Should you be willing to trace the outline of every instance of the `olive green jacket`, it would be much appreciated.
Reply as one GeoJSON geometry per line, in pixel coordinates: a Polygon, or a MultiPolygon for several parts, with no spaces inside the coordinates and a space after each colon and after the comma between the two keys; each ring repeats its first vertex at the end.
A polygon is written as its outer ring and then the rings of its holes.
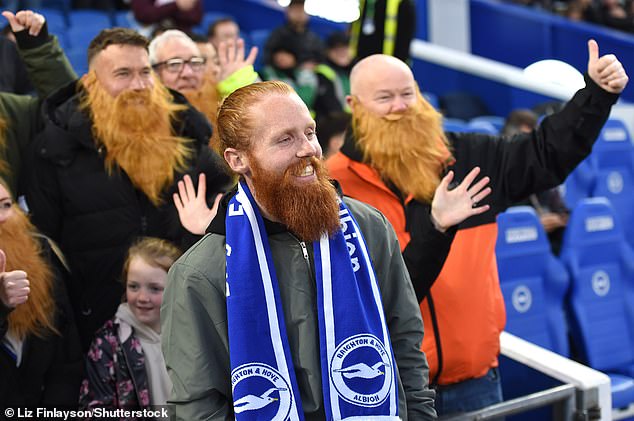
{"type": "MultiPolygon", "coordinates": [[[[224,221],[229,194],[224,197],[218,215],[211,225],[207,235],[182,256],[171,268],[161,310],[163,354],[174,386],[169,403],[175,405],[175,418],[181,420],[233,420],[229,349],[227,326],[224,221]]],[[[345,202],[359,224],[369,250],[381,292],[385,316],[398,369],[399,416],[404,420],[420,420],[435,419],[434,400],[435,393],[428,388],[428,363],[420,348],[423,335],[423,327],[419,309],[394,231],[383,215],[373,208],[352,199],[344,198],[345,202]]],[[[279,287],[287,333],[302,405],[306,420],[325,420],[321,377],[315,275],[311,246],[307,263],[299,240],[279,224],[267,222],[266,227],[279,287]]]]}
{"type": "Polygon", "coordinates": [[[45,25],[37,37],[29,36],[26,30],[15,34],[20,54],[26,65],[29,77],[37,91],[38,97],[0,92],[0,117],[6,122],[6,128],[0,138],[5,140],[0,151],[0,159],[5,165],[0,165],[0,175],[5,178],[13,194],[19,194],[20,190],[18,180],[23,183],[24,174],[28,173],[28,148],[36,134],[42,128],[42,122],[40,114],[40,106],[43,99],[57,89],[76,79],[76,75],[67,59],[57,40],[54,36],[49,36],[45,25]]]}

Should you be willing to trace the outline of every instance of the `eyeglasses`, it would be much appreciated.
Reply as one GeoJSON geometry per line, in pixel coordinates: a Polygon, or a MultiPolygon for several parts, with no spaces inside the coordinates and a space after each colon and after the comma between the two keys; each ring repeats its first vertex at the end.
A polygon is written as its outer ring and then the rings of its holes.
{"type": "Polygon", "coordinates": [[[156,69],[162,66],[170,73],[180,73],[183,69],[187,63],[194,72],[198,72],[203,70],[206,63],[206,58],[202,57],[193,57],[188,60],[186,60],[179,58],[175,58],[154,64],[152,67],[156,69]]]}

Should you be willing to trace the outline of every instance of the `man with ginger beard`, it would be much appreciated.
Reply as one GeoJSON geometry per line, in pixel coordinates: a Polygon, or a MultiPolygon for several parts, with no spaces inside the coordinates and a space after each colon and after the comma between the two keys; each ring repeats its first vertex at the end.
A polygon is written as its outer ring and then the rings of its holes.
{"type": "Polygon", "coordinates": [[[177,181],[184,175],[206,174],[207,191],[211,194],[224,191],[230,184],[230,177],[224,172],[221,160],[207,147],[211,129],[204,116],[189,106],[184,98],[156,81],[149,62],[146,39],[132,30],[116,28],[102,31],[91,43],[88,51],[89,71],[79,82],[68,85],[49,98],[44,105],[46,126],[36,143],[35,169],[27,191],[27,199],[36,225],[45,233],[58,242],[66,255],[71,269],[69,292],[74,308],[83,345],[87,346],[95,330],[113,315],[120,301],[123,290],[118,280],[126,251],[137,236],[152,236],[166,239],[187,248],[194,240],[181,226],[170,198],[177,188],[177,181]]]}
{"type": "Polygon", "coordinates": [[[22,210],[14,203],[5,180],[0,180],[0,374],[0,408],[45,406],[72,407],[77,406],[77,391],[80,384],[83,359],[76,327],[64,283],[67,272],[51,247],[51,243],[38,234],[22,210]]]}
{"type": "Polygon", "coordinates": [[[388,218],[396,230],[407,267],[419,300],[425,326],[429,327],[422,348],[429,359],[431,382],[437,390],[436,406],[439,416],[474,410],[499,402],[502,398],[498,371],[499,335],[505,324],[504,304],[499,284],[494,250],[497,236],[496,215],[529,195],[558,185],[590,153],[592,146],[614,103],[629,80],[621,64],[614,55],[599,56],[597,43],[590,40],[586,87],[576,94],[561,112],[546,118],[537,130],[510,138],[473,134],[443,133],[440,115],[422,97],[409,67],[394,57],[382,55],[371,56],[357,63],[351,73],[351,95],[348,100],[353,112],[353,128],[340,152],[327,162],[332,177],[340,181],[343,193],[376,207],[388,218]],[[479,166],[491,179],[492,194],[484,201],[479,197],[473,197],[473,202],[489,204],[492,211],[469,218],[459,225],[446,262],[438,276],[429,270],[429,260],[436,265],[428,245],[429,201],[444,172],[452,170],[460,181],[473,166],[479,166]]]}
{"type": "MultiPolygon", "coordinates": [[[[224,100],[219,112],[218,123],[222,150],[229,167],[241,178],[237,188],[224,195],[206,236],[173,265],[162,305],[162,347],[174,390],[168,402],[174,405],[173,419],[203,419],[218,420],[246,416],[265,419],[304,419],[309,420],[340,419],[350,417],[413,420],[434,419],[433,394],[427,387],[427,363],[419,348],[423,333],[419,311],[394,232],[387,220],[376,210],[353,199],[341,198],[325,172],[313,121],[305,104],[289,86],[281,82],[262,82],[240,88],[224,100]]],[[[476,173],[451,192],[448,188],[452,175],[445,177],[436,192],[435,205],[448,225],[487,209],[473,209],[470,197],[489,193],[483,182],[469,188],[476,173]]]]}
{"type": "Polygon", "coordinates": [[[205,115],[214,127],[219,103],[226,96],[238,88],[254,82],[259,78],[253,67],[258,48],[253,47],[245,58],[244,42],[241,38],[236,42],[232,41],[221,43],[216,51],[213,45],[207,43],[205,54],[201,51],[196,43],[184,33],[178,30],[168,30],[153,39],[149,47],[150,60],[153,68],[164,85],[183,94],[193,106],[205,115]]]}

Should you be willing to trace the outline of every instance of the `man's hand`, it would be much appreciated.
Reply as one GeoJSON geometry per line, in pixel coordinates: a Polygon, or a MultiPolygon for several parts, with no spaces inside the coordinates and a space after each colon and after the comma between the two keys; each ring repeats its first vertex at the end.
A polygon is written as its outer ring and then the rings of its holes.
{"type": "Polygon", "coordinates": [[[36,13],[30,10],[24,10],[22,11],[18,11],[15,15],[9,11],[2,12],[2,14],[9,22],[11,29],[14,33],[24,30],[28,30],[30,36],[38,36],[45,22],[45,19],[43,15],[36,13]]]}
{"type": "Polygon", "coordinates": [[[4,252],[0,249],[0,300],[5,307],[14,308],[17,306],[26,302],[30,292],[29,283],[26,272],[18,270],[9,272],[5,272],[6,264],[6,257],[4,252]]]}
{"type": "Polygon", "coordinates": [[[545,231],[549,233],[558,228],[566,226],[566,219],[559,214],[555,213],[545,213],[540,215],[540,221],[545,231]]]}
{"type": "Polygon", "coordinates": [[[175,0],[175,1],[177,8],[183,11],[189,11],[193,9],[197,4],[200,0],[175,0]]]}
{"type": "Polygon", "coordinates": [[[206,201],[206,178],[204,172],[199,175],[197,192],[195,190],[190,175],[185,175],[182,180],[178,182],[178,187],[179,193],[173,193],[173,200],[178,212],[180,221],[184,228],[196,235],[203,235],[206,229],[216,215],[222,194],[218,194],[215,199],[212,208],[209,208],[206,201]]]}
{"type": "Polygon", "coordinates": [[[438,230],[444,232],[450,227],[458,224],[471,216],[483,213],[489,209],[489,205],[478,206],[478,203],[491,193],[491,188],[486,186],[490,181],[489,177],[484,177],[472,186],[472,184],[480,171],[480,167],[474,167],[470,172],[458,186],[452,190],[447,189],[454,177],[453,171],[450,171],[441,181],[435,192],[431,207],[431,213],[432,221],[438,230]]]}
{"type": "Polygon", "coordinates": [[[615,55],[609,54],[599,57],[599,47],[596,41],[592,39],[588,41],[588,74],[596,84],[608,92],[618,94],[622,92],[627,84],[629,79],[622,65],[615,55]]]}
{"type": "Polygon", "coordinates": [[[219,44],[217,53],[219,62],[220,70],[218,77],[219,82],[225,79],[235,72],[247,66],[253,65],[255,61],[258,51],[258,47],[252,47],[247,57],[245,59],[245,44],[243,39],[239,38],[237,42],[231,41],[224,41],[219,44]]]}

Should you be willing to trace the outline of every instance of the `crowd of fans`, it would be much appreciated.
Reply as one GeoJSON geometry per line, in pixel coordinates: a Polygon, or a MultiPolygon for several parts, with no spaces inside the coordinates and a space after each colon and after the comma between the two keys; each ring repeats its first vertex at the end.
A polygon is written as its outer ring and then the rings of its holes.
{"type": "Polygon", "coordinates": [[[556,13],[575,21],[592,23],[627,32],[634,33],[634,1],[630,0],[567,0],[563,1],[545,0],[510,0],[511,2],[556,13]]]}
{"type": "Polygon", "coordinates": [[[323,419],[340,406],[354,415],[385,415],[421,420],[480,408],[502,400],[497,359],[505,315],[495,264],[495,216],[516,201],[557,185],[584,158],[628,79],[619,61],[612,55],[599,57],[597,43],[590,41],[587,84],[564,109],[545,120],[540,131],[521,128],[513,139],[442,132],[442,117],[421,95],[405,56],[412,35],[412,2],[361,2],[361,24],[349,34],[336,32],[324,40],[309,30],[303,0],[290,0],[284,24],[272,32],[262,51],[246,47],[237,22],[228,18],[212,23],[206,37],[187,32],[201,19],[202,3],[195,0],[131,1],[129,6],[151,37],[128,28],[104,29],[91,41],[87,54],[90,72],[77,78],[56,38],[49,35],[44,16],[29,10],[2,13],[8,22],[3,82],[9,91],[0,93],[0,128],[5,147],[0,152],[0,397],[12,406],[143,408],[173,400],[180,419],[230,416],[275,401],[298,412],[302,407],[308,419],[323,419]],[[356,363],[357,374],[332,366],[333,376],[390,382],[384,405],[361,405],[322,395],[331,361],[319,360],[327,345],[322,321],[332,306],[338,310],[333,328],[380,338],[380,364],[356,363]],[[269,352],[302,375],[284,378],[286,386],[237,399],[241,357],[269,352]],[[253,280],[269,262],[277,263],[281,298],[263,303],[249,293],[253,280]],[[316,255],[343,269],[333,271],[334,287],[351,287],[351,294],[334,294],[331,307],[316,296],[315,286],[329,283],[328,264],[316,269],[316,255]],[[285,314],[264,329],[247,330],[235,317],[261,322],[270,304],[285,314]],[[357,217],[345,239],[343,214],[357,217]],[[283,333],[279,344],[265,345],[277,329],[283,333]],[[257,54],[265,56],[261,73],[253,69],[257,54]],[[33,88],[22,86],[17,77],[27,73],[33,88]],[[341,184],[331,185],[326,170],[341,184]]]}

